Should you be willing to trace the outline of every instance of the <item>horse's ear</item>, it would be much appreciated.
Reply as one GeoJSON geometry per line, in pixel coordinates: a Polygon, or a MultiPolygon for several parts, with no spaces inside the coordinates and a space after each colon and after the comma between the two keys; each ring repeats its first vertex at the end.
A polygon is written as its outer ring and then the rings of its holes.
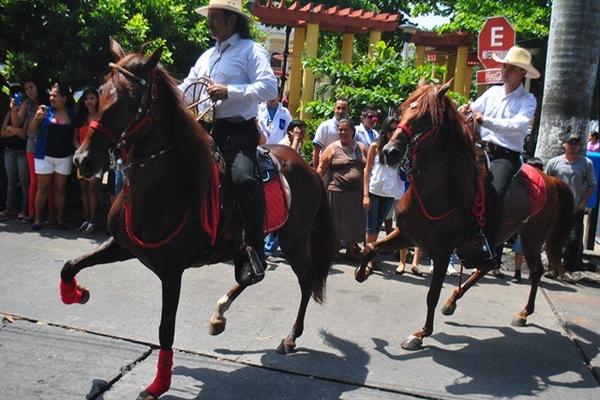
{"type": "Polygon", "coordinates": [[[122,48],[118,42],[111,37],[109,39],[109,47],[112,54],[115,60],[115,61],[119,61],[121,58],[125,57],[125,54],[122,48]]]}
{"type": "Polygon", "coordinates": [[[452,85],[454,81],[454,78],[452,78],[444,84],[440,89],[438,92],[438,96],[441,97],[445,96],[446,93],[452,85]]]}
{"type": "Polygon", "coordinates": [[[422,87],[427,85],[427,81],[425,77],[421,77],[418,82],[417,87],[418,88],[422,87]]]}
{"type": "Polygon", "coordinates": [[[160,60],[163,50],[163,46],[160,46],[154,51],[145,63],[144,62],[143,68],[147,70],[151,70],[156,67],[156,66],[160,60]]]}

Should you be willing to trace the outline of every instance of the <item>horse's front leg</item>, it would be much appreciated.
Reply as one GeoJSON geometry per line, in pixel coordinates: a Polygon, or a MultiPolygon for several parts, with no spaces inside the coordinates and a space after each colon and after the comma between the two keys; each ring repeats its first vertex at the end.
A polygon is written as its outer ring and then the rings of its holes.
{"type": "Polygon", "coordinates": [[[132,254],[123,248],[111,237],[91,252],[84,255],[74,260],[70,260],[66,262],[61,271],[60,291],[62,300],[65,304],[71,304],[76,303],[83,304],[87,302],[89,298],[89,291],[82,286],[77,284],[75,277],[82,269],[95,265],[127,260],[134,257],[132,254]]]}
{"type": "Polygon", "coordinates": [[[451,315],[455,312],[456,306],[457,301],[464,296],[465,293],[477,282],[485,275],[486,271],[480,270],[482,269],[477,269],[465,282],[464,284],[455,289],[450,296],[443,305],[441,310],[442,314],[447,315],[451,315]]]}
{"type": "Polygon", "coordinates": [[[151,384],[143,391],[138,396],[137,400],[156,400],[170,388],[171,383],[173,359],[173,352],[172,347],[174,339],[175,324],[177,311],[181,288],[181,273],[175,273],[175,276],[165,277],[161,278],[162,288],[162,302],[161,321],[159,329],[159,337],[160,347],[158,359],[156,376],[151,384]]]}
{"type": "Polygon", "coordinates": [[[236,284],[227,293],[218,300],[213,313],[209,322],[209,335],[218,335],[225,330],[226,323],[226,319],[223,314],[228,310],[233,302],[244,290],[247,286],[236,284]]]}
{"type": "Polygon", "coordinates": [[[410,245],[410,243],[407,238],[402,235],[400,229],[396,228],[383,239],[375,242],[369,243],[364,246],[361,264],[355,271],[355,279],[359,282],[364,282],[370,275],[372,271],[368,266],[370,261],[376,256],[377,252],[383,249],[393,249],[410,245]]]}
{"type": "Polygon", "coordinates": [[[439,298],[443,282],[445,277],[450,256],[448,253],[447,255],[434,258],[433,263],[434,268],[432,278],[427,296],[427,315],[425,324],[422,329],[411,334],[401,345],[402,348],[408,350],[416,350],[420,349],[424,338],[431,335],[433,332],[434,314],[439,298]]]}

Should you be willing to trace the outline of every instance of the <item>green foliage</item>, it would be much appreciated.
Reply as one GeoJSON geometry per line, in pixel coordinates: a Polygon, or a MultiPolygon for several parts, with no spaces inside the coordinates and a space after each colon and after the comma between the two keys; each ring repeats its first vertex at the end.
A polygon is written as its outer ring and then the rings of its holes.
{"type": "Polygon", "coordinates": [[[487,17],[502,15],[506,17],[516,30],[518,41],[539,38],[547,38],[549,31],[551,7],[551,0],[505,0],[501,1],[493,0],[440,0],[436,1],[426,0],[413,1],[412,15],[432,14],[450,16],[450,22],[440,27],[440,32],[455,32],[459,30],[469,31],[475,33],[480,31],[487,17]]]}
{"type": "Polygon", "coordinates": [[[317,92],[319,99],[308,103],[304,106],[304,110],[310,113],[313,117],[313,121],[308,121],[309,132],[313,132],[321,121],[330,117],[333,109],[334,99],[341,96],[349,100],[351,118],[358,122],[362,107],[369,104],[374,105],[381,113],[386,115],[405,99],[415,88],[421,77],[441,76],[444,71],[443,67],[430,63],[420,66],[416,66],[411,62],[405,63],[395,49],[380,42],[377,46],[375,57],[371,58],[365,55],[356,58],[352,64],[344,64],[340,62],[341,57],[338,50],[330,49],[323,57],[305,60],[304,65],[312,70],[321,83],[317,92]]]}
{"type": "Polygon", "coordinates": [[[108,50],[108,37],[118,40],[126,51],[142,51],[147,54],[160,46],[164,47],[162,61],[175,76],[183,77],[197,58],[209,45],[210,36],[205,19],[193,11],[200,5],[206,4],[208,0],[86,0],[73,1],[67,0],[0,0],[0,61],[6,64],[6,75],[12,80],[18,81],[33,76],[45,81],[52,80],[63,80],[78,88],[99,84],[107,70],[106,64],[112,60],[108,50]]]}

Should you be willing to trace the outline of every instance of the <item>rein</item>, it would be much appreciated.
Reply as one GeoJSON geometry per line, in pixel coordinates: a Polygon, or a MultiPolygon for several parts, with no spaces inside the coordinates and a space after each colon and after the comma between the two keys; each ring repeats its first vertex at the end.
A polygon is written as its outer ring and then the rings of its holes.
{"type": "MultiPolygon", "coordinates": [[[[440,215],[435,216],[430,213],[427,209],[418,190],[417,185],[415,181],[414,176],[419,174],[420,170],[416,168],[416,172],[413,172],[413,167],[416,167],[417,161],[417,156],[424,150],[417,151],[419,142],[423,140],[429,136],[434,135],[434,145],[440,128],[440,125],[433,125],[430,130],[415,135],[412,129],[408,126],[404,124],[398,124],[402,131],[410,140],[406,154],[410,153],[410,158],[413,162],[413,164],[408,171],[408,178],[420,208],[422,214],[430,221],[438,221],[447,217],[456,211],[457,207],[455,206],[448,211],[440,215]]],[[[437,165],[442,165],[446,163],[447,159],[445,159],[437,165]]],[[[405,154],[405,159],[409,159],[408,158],[405,154]]]]}
{"type": "Polygon", "coordinates": [[[173,150],[172,144],[155,153],[143,158],[133,159],[128,162],[131,145],[140,133],[153,124],[158,95],[158,90],[156,82],[158,71],[157,66],[152,70],[150,84],[143,78],[114,63],[109,63],[110,67],[117,70],[143,87],[144,91],[139,100],[136,114],[128,123],[122,133],[118,135],[111,129],[96,120],[90,123],[90,127],[109,138],[119,151],[121,159],[127,164],[120,166],[116,163],[114,153],[110,151],[111,162],[122,171],[124,180],[123,190],[124,194],[125,220],[125,230],[130,241],[139,247],[150,249],[162,247],[170,242],[181,233],[189,218],[191,208],[188,209],[178,226],[164,239],[154,242],[146,242],[139,238],[132,229],[132,211],[129,199],[129,193],[131,185],[126,173],[127,168],[140,167],[145,167],[146,163],[155,159],[173,150]]]}

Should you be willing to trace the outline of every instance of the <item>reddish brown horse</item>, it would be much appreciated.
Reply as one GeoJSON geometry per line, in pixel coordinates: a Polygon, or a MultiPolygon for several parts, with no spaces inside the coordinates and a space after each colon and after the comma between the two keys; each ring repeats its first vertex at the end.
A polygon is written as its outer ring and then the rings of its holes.
{"type": "MultiPolygon", "coordinates": [[[[126,186],[110,209],[108,223],[112,237],[91,253],[66,263],[61,272],[61,295],[65,303],[86,303],[90,293],[75,281],[76,274],[84,268],[99,264],[137,258],[158,276],[162,284],[162,311],[159,331],[160,351],[157,372],[154,382],[139,395],[141,399],[155,399],[170,388],[174,329],[183,271],[187,268],[231,259],[234,245],[231,241],[211,244],[211,239],[205,231],[199,209],[213,178],[214,164],[208,135],[186,110],[174,81],[159,64],[160,49],[148,59],[138,54],[125,55],[117,42],[111,42],[112,50],[118,60],[112,67],[101,90],[99,119],[91,124],[91,133],[75,154],[75,161],[84,177],[94,176],[108,161],[109,148],[116,146],[127,150],[126,186]]],[[[307,304],[311,296],[319,303],[323,301],[326,280],[335,251],[334,227],[321,180],[295,152],[285,146],[274,146],[271,150],[281,162],[281,169],[291,188],[292,200],[287,223],[279,230],[280,244],[299,282],[301,293],[300,305],[291,333],[283,339],[277,351],[285,353],[294,351],[296,338],[302,335],[307,304]]],[[[223,314],[245,288],[237,284],[219,301],[211,322],[210,334],[220,334],[226,326],[223,314]]]]}
{"type": "MultiPolygon", "coordinates": [[[[453,103],[445,94],[449,85],[439,88],[433,85],[420,86],[399,108],[400,116],[399,128],[384,149],[388,162],[397,162],[404,156],[411,164],[409,174],[411,185],[398,207],[398,228],[384,239],[366,248],[362,263],[356,272],[356,279],[362,283],[369,275],[368,262],[379,248],[405,246],[413,243],[426,250],[432,259],[434,268],[427,299],[427,315],[424,327],[411,335],[401,344],[404,349],[416,350],[421,347],[423,339],[433,333],[434,311],[438,302],[450,255],[454,249],[462,246],[479,228],[478,219],[482,218],[481,195],[485,193],[482,178],[485,170],[476,159],[473,133],[462,114],[458,113],[453,103]]],[[[569,188],[563,182],[541,173],[547,189],[545,205],[534,215],[529,215],[529,198],[524,187],[514,180],[506,195],[504,203],[504,222],[494,242],[503,243],[515,230],[521,233],[524,256],[530,271],[531,290],[526,306],[513,320],[514,325],[525,326],[527,316],[533,313],[537,289],[543,269],[540,255],[545,242],[550,266],[560,266],[561,250],[567,238],[573,206],[573,199],[569,188]]],[[[444,306],[443,314],[453,314],[458,299],[488,271],[479,268],[463,286],[455,290],[444,306]]]]}

